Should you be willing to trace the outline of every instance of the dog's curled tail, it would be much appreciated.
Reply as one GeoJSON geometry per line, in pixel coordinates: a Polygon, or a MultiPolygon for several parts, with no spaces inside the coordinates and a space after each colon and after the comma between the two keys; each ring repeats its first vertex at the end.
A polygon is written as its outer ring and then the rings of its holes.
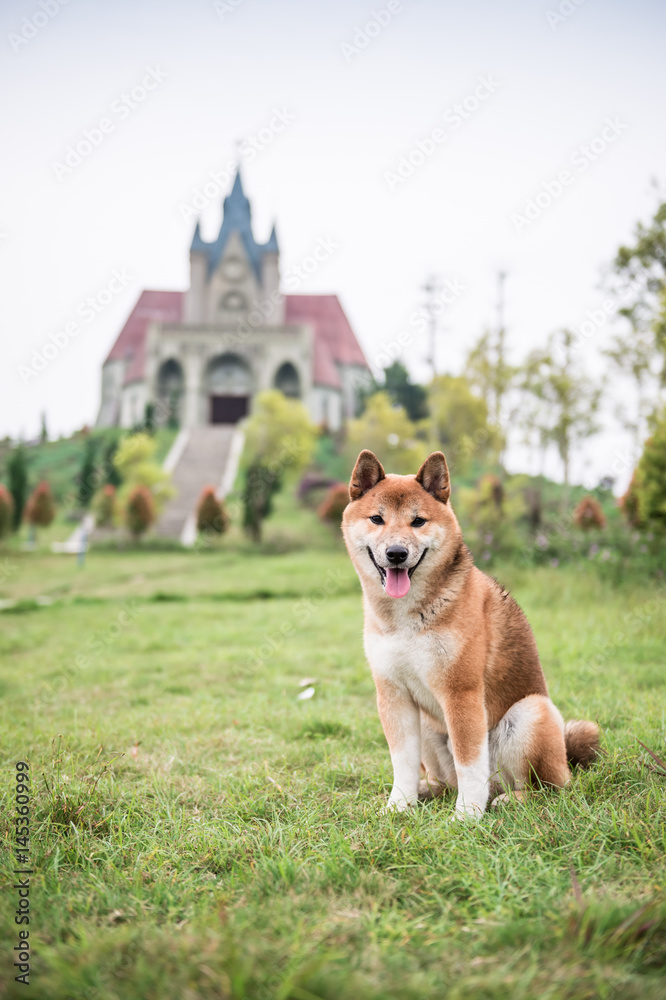
{"type": "Polygon", "coordinates": [[[599,727],[591,721],[576,720],[567,722],[564,732],[567,756],[569,762],[572,766],[589,767],[598,757],[600,748],[599,727]]]}

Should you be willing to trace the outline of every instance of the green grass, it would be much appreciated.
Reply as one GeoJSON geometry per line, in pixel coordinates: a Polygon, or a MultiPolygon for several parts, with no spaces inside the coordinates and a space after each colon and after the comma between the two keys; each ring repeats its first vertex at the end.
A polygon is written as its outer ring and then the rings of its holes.
{"type": "Polygon", "coordinates": [[[553,697],[566,717],[598,718],[606,752],[597,767],[576,777],[564,794],[535,793],[527,804],[492,812],[478,825],[452,825],[453,800],[447,797],[399,816],[380,814],[390,786],[390,763],[362,650],[361,596],[352,570],[335,537],[304,511],[285,517],[285,501],[263,550],[255,553],[237,536],[204,553],[91,552],[83,570],[65,555],[10,552],[11,573],[0,592],[21,602],[0,614],[3,888],[0,916],[5,964],[16,938],[10,831],[14,761],[29,759],[32,777],[31,988],[9,982],[5,996],[105,1000],[440,998],[655,998],[663,996],[666,920],[664,892],[665,778],[637,739],[664,757],[666,595],[652,586],[611,587],[590,570],[563,568],[499,572],[527,612],[534,628],[553,697]],[[298,702],[299,682],[315,677],[315,698],[298,702]],[[309,546],[295,549],[296,530],[309,546]]]}

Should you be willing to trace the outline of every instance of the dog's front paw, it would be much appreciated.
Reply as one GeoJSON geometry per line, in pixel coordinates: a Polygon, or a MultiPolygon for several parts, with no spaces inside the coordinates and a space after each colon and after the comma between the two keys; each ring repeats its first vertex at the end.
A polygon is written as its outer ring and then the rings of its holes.
{"type": "Polygon", "coordinates": [[[485,810],[483,806],[477,803],[471,802],[466,803],[458,799],[452,819],[455,821],[464,821],[469,820],[478,821],[483,817],[485,810]]]}
{"type": "Polygon", "coordinates": [[[383,814],[403,812],[409,809],[414,803],[402,795],[396,796],[391,795],[388,801],[382,810],[383,814]]]}

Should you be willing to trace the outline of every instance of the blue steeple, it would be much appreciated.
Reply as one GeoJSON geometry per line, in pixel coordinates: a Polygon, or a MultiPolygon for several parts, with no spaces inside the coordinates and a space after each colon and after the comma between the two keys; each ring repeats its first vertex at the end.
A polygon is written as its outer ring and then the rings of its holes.
{"type": "Polygon", "coordinates": [[[277,253],[279,252],[277,239],[276,228],[275,224],[274,224],[267,244],[265,244],[264,249],[265,252],[270,252],[277,253]]]}
{"type": "Polygon", "coordinates": [[[192,240],[191,252],[204,252],[208,259],[208,277],[216,270],[231,233],[237,232],[240,236],[257,279],[261,280],[263,255],[267,252],[278,252],[277,238],[274,226],[268,242],[263,245],[257,244],[252,233],[250,203],[244,192],[239,168],[236,174],[231,192],[224,198],[222,223],[217,239],[212,243],[206,243],[201,239],[199,223],[197,223],[192,240]]]}

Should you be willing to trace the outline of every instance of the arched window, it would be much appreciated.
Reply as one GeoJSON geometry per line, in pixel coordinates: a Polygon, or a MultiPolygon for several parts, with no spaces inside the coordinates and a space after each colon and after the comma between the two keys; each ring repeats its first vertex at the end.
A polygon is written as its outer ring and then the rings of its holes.
{"type": "Polygon", "coordinates": [[[297,370],[291,362],[285,362],[280,367],[276,373],[274,380],[274,386],[278,389],[286,396],[290,398],[301,398],[301,393],[300,378],[297,370]]]}
{"type": "Polygon", "coordinates": [[[159,423],[165,423],[172,428],[180,425],[180,412],[184,386],[184,379],[182,367],[176,359],[169,359],[160,366],[157,378],[157,398],[160,404],[158,413],[159,423]]]}

